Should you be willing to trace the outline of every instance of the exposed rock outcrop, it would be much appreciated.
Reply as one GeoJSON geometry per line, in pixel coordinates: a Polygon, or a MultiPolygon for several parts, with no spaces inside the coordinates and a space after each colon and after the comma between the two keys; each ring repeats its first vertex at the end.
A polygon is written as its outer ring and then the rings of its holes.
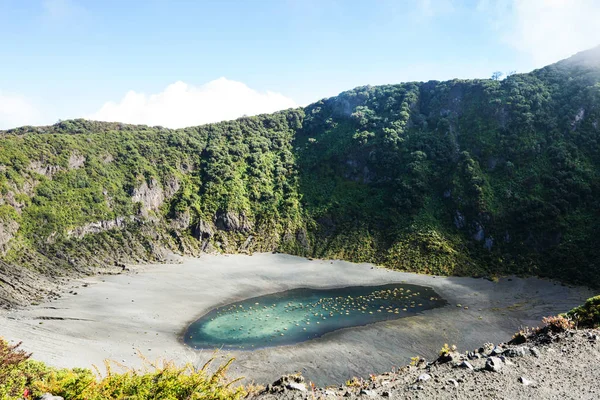
{"type": "Polygon", "coordinates": [[[0,219],[0,255],[5,255],[5,254],[9,247],[9,243],[16,233],[18,231],[19,225],[15,220],[1,221],[0,219]]]}
{"type": "Polygon", "coordinates": [[[74,153],[70,155],[69,162],[69,169],[77,169],[83,167],[85,163],[86,159],[86,157],[82,155],[77,153],[74,153]]]}
{"type": "Polygon", "coordinates": [[[202,240],[210,239],[214,234],[214,230],[212,224],[209,223],[201,219],[200,219],[196,225],[193,230],[193,234],[197,239],[202,240]]]}
{"type": "Polygon", "coordinates": [[[165,183],[164,194],[166,198],[170,198],[171,197],[179,190],[180,186],[179,180],[174,176],[172,176],[167,179],[165,183]]]}
{"type": "Polygon", "coordinates": [[[236,213],[231,211],[225,212],[220,210],[215,216],[215,225],[217,229],[229,232],[250,232],[253,228],[252,222],[248,219],[244,213],[236,213]]]}
{"type": "Polygon", "coordinates": [[[76,228],[67,232],[67,235],[73,237],[77,238],[81,238],[88,234],[93,233],[97,233],[105,231],[112,229],[121,229],[125,227],[127,223],[135,220],[135,217],[132,216],[128,217],[121,217],[123,216],[110,220],[106,220],[102,221],[92,222],[76,228]]]}
{"type": "Polygon", "coordinates": [[[170,227],[173,229],[181,231],[186,230],[191,224],[191,216],[189,210],[185,210],[187,211],[177,213],[175,217],[170,222],[170,227]]]}
{"type": "Polygon", "coordinates": [[[132,201],[135,203],[139,202],[142,206],[141,211],[145,217],[149,211],[158,209],[162,204],[165,198],[163,189],[157,181],[156,179],[151,179],[149,184],[145,179],[141,185],[133,190],[132,197],[132,201]]]}
{"type": "Polygon", "coordinates": [[[37,173],[46,177],[50,179],[57,173],[61,170],[61,167],[57,165],[46,165],[40,161],[33,161],[28,165],[28,170],[37,173]]]}

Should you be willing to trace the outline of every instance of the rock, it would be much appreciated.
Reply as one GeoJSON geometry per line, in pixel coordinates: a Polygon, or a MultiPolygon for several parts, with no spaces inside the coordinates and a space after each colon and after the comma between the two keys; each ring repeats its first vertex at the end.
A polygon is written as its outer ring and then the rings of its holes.
{"type": "Polygon", "coordinates": [[[388,391],[383,391],[381,394],[382,397],[390,397],[390,392],[388,391]]]}
{"type": "Polygon", "coordinates": [[[297,242],[302,248],[307,249],[310,247],[308,237],[307,231],[303,229],[299,229],[296,233],[296,240],[297,242]]]}
{"type": "Polygon", "coordinates": [[[461,229],[465,227],[466,223],[466,219],[465,219],[464,215],[457,210],[454,217],[454,225],[455,225],[457,229],[461,229]]]}
{"type": "Polygon", "coordinates": [[[151,179],[148,183],[145,179],[140,186],[132,190],[131,197],[133,203],[141,203],[142,207],[141,211],[143,215],[147,215],[148,210],[157,210],[164,201],[164,193],[162,188],[156,179],[151,179]]]}
{"type": "Polygon", "coordinates": [[[295,390],[303,392],[306,392],[307,390],[307,389],[305,385],[306,384],[294,382],[289,382],[286,387],[291,390],[295,390]]]}
{"type": "Polygon", "coordinates": [[[539,358],[541,354],[540,355],[540,351],[535,347],[534,347],[530,348],[530,350],[531,354],[538,358],[539,358]]]}
{"type": "Polygon", "coordinates": [[[40,397],[39,396],[39,400],[64,400],[64,398],[60,396],[55,396],[49,393],[46,393],[40,397]]]}
{"type": "Polygon", "coordinates": [[[499,355],[503,354],[504,350],[501,348],[497,346],[495,346],[491,353],[491,354],[495,355],[499,355]]]}
{"type": "Polygon", "coordinates": [[[458,380],[453,379],[449,379],[447,382],[451,384],[455,387],[458,387],[459,385],[457,381],[458,380]]]}
{"type": "Polygon", "coordinates": [[[200,219],[195,227],[194,226],[193,233],[194,237],[195,237],[200,240],[210,239],[214,234],[214,231],[211,225],[207,222],[201,219],[200,219]]]}
{"type": "Polygon", "coordinates": [[[244,213],[237,213],[230,211],[226,212],[220,211],[216,213],[214,222],[217,229],[229,232],[247,232],[252,231],[253,225],[247,218],[244,213]]]}
{"type": "Polygon", "coordinates": [[[175,193],[179,191],[180,187],[180,183],[176,176],[170,176],[165,180],[164,185],[164,189],[165,197],[167,198],[171,198],[175,193]]]}
{"type": "Polygon", "coordinates": [[[8,243],[12,240],[19,228],[19,224],[15,221],[9,219],[5,221],[0,220],[0,255],[5,255],[9,248],[8,243]]]}
{"type": "Polygon", "coordinates": [[[494,356],[490,357],[486,360],[485,369],[489,371],[495,372],[499,372],[502,368],[502,361],[497,357],[492,357],[494,356]]]}
{"type": "Polygon", "coordinates": [[[461,357],[461,354],[456,351],[452,351],[447,353],[446,353],[438,358],[438,362],[450,362],[454,361],[455,362],[460,361],[461,357]]]}
{"type": "Polygon", "coordinates": [[[279,379],[272,384],[269,384],[266,389],[266,392],[271,393],[283,393],[286,389],[299,391],[306,392],[307,390],[305,383],[304,377],[300,375],[284,375],[279,379]]]}
{"type": "Polygon", "coordinates": [[[459,367],[471,370],[472,371],[474,370],[473,366],[467,361],[463,361],[459,366],[459,367]]]}
{"type": "Polygon", "coordinates": [[[362,389],[360,392],[361,395],[370,396],[368,397],[373,397],[377,396],[377,394],[376,392],[372,390],[362,389]]]}
{"type": "Polygon", "coordinates": [[[247,250],[250,244],[254,238],[254,236],[253,235],[249,235],[248,237],[242,245],[240,246],[239,251],[243,251],[247,250]]]}
{"type": "Polygon", "coordinates": [[[428,374],[421,374],[417,379],[417,381],[422,382],[423,382],[427,381],[431,379],[431,376],[428,374]]]}
{"type": "Polygon", "coordinates": [[[177,212],[174,218],[170,221],[170,225],[173,229],[178,230],[185,230],[191,225],[192,219],[191,215],[189,211],[190,210],[186,210],[182,212],[177,212]]]}
{"type": "Polygon", "coordinates": [[[482,348],[481,347],[479,352],[484,354],[486,355],[490,355],[495,347],[496,347],[494,344],[490,343],[485,343],[483,347],[482,348]]]}
{"type": "Polygon", "coordinates": [[[63,169],[59,166],[55,165],[45,165],[40,161],[32,161],[29,165],[27,169],[29,170],[45,176],[50,179],[57,173],[63,169]]]}
{"type": "Polygon", "coordinates": [[[525,386],[529,386],[530,385],[534,383],[525,377],[523,376],[522,376],[518,379],[520,383],[521,383],[525,386]]]}
{"type": "Polygon", "coordinates": [[[509,365],[513,365],[515,364],[508,359],[508,358],[503,355],[498,357],[500,358],[500,359],[504,364],[509,365]]]}
{"type": "Polygon", "coordinates": [[[473,239],[478,242],[481,242],[485,237],[485,232],[482,226],[477,222],[474,223],[474,228],[475,232],[473,235],[473,239]]]}
{"type": "Polygon", "coordinates": [[[508,357],[525,357],[527,354],[527,348],[523,346],[519,346],[519,347],[510,348],[504,351],[503,354],[504,355],[508,357]]]}
{"type": "Polygon", "coordinates": [[[67,236],[70,236],[81,239],[88,234],[93,234],[115,229],[119,229],[120,230],[126,227],[129,222],[134,222],[136,218],[132,216],[128,217],[119,216],[111,220],[106,220],[91,222],[75,228],[71,230],[67,231],[67,236]]]}
{"type": "Polygon", "coordinates": [[[85,165],[86,157],[78,153],[74,153],[70,155],[69,162],[69,168],[72,169],[77,169],[85,165]]]}

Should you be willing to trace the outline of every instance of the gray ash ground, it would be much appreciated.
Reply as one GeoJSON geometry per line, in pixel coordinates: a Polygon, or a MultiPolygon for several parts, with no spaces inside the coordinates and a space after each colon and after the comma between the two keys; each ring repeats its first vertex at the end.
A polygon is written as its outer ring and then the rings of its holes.
{"type": "Polygon", "coordinates": [[[555,333],[546,330],[529,337],[526,342],[519,344],[486,344],[479,349],[463,353],[453,352],[448,356],[429,363],[422,360],[415,365],[404,367],[392,372],[355,380],[353,384],[323,388],[314,388],[301,376],[287,375],[250,398],[258,400],[281,399],[289,400],[308,399],[364,398],[403,399],[600,399],[600,330],[587,329],[555,333]]]}

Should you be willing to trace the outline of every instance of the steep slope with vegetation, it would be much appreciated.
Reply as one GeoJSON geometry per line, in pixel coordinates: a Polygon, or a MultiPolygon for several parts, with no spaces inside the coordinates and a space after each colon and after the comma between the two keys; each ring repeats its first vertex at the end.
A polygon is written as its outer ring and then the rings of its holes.
{"type": "Polygon", "coordinates": [[[203,251],[280,251],[302,255],[377,262],[393,268],[437,274],[489,275],[508,273],[533,274],[600,286],[600,251],[596,245],[600,227],[592,222],[600,218],[600,47],[530,73],[512,75],[503,80],[458,80],[358,88],[300,109],[179,130],[80,120],[64,121],[48,127],[24,127],[0,133],[0,305],[23,303],[50,294],[51,284],[61,277],[104,271],[114,263],[159,260],[169,251],[196,255],[203,251]]]}

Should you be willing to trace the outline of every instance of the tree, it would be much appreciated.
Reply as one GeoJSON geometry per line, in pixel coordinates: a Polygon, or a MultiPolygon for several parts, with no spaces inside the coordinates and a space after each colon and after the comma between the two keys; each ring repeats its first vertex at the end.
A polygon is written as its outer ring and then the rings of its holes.
{"type": "Polygon", "coordinates": [[[501,79],[500,78],[503,76],[503,73],[499,71],[495,71],[492,75],[491,79],[496,81],[501,79]]]}

